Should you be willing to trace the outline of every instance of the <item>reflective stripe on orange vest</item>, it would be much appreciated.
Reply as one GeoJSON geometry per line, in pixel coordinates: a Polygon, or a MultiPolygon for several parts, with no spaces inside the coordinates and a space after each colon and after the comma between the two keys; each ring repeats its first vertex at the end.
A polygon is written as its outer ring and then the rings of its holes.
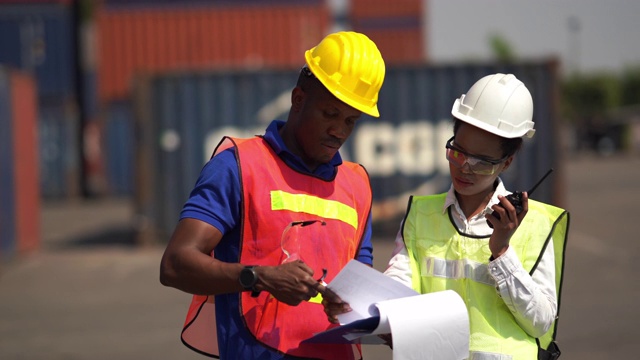
{"type": "Polygon", "coordinates": [[[340,220],[356,228],[358,227],[358,215],[356,210],[352,207],[339,202],[320,198],[315,196],[303,194],[293,194],[278,190],[271,192],[271,210],[285,210],[310,214],[325,218],[340,220]]]}

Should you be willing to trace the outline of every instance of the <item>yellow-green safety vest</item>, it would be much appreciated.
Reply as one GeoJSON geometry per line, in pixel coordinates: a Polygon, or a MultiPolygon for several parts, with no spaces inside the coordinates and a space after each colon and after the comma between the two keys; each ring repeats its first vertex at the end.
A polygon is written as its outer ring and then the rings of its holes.
{"type": "MultiPolygon", "coordinates": [[[[474,236],[461,233],[456,227],[449,211],[442,212],[447,193],[433,195],[411,197],[403,224],[402,233],[409,257],[412,274],[412,288],[421,293],[429,293],[451,289],[457,292],[466,303],[470,320],[470,359],[478,360],[537,359],[538,348],[537,340],[544,349],[554,340],[557,324],[557,319],[548,332],[538,339],[531,337],[519,325],[497,292],[495,282],[489,272],[488,264],[491,253],[489,249],[489,236],[474,236]]],[[[547,246],[554,246],[556,274],[555,280],[559,309],[566,238],[568,233],[569,213],[563,209],[529,199],[529,211],[511,239],[510,244],[529,274],[533,274],[547,246]]]]}

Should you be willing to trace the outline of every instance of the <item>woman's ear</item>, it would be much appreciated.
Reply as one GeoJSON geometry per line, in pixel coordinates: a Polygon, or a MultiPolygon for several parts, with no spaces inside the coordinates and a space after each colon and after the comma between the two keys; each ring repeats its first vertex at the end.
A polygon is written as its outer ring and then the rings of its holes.
{"type": "Polygon", "coordinates": [[[512,162],[514,159],[514,155],[511,155],[505,160],[503,169],[502,170],[502,171],[506,171],[510,166],[512,162]]]}

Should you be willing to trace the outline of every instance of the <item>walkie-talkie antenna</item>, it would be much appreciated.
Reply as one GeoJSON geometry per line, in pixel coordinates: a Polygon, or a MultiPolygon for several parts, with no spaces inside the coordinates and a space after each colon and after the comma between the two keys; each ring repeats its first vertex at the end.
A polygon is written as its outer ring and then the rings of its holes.
{"type": "Polygon", "coordinates": [[[553,170],[553,168],[550,168],[544,176],[528,191],[527,192],[528,195],[531,195],[542,182],[553,170]]]}
{"type": "MultiPolygon", "coordinates": [[[[506,199],[513,205],[515,209],[517,214],[520,214],[523,210],[522,202],[523,192],[519,191],[516,191],[506,196],[506,199]]],[[[542,182],[553,170],[551,167],[544,176],[526,193],[530,196],[542,182]]],[[[500,219],[499,213],[493,210],[492,215],[499,219],[500,219]]],[[[493,228],[493,226],[487,218],[487,223],[489,227],[493,228]]],[[[500,203],[496,204],[503,207],[500,203]]]]}

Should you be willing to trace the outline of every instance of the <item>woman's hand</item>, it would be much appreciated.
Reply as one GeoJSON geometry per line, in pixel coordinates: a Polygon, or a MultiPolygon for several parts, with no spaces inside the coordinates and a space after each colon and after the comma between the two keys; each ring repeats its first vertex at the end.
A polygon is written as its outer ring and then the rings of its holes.
{"type": "Polygon", "coordinates": [[[493,257],[496,258],[502,255],[508,249],[511,237],[518,227],[528,212],[528,194],[523,191],[522,198],[522,206],[523,210],[518,215],[514,206],[509,202],[505,196],[498,195],[501,204],[492,205],[492,210],[499,215],[499,219],[491,214],[486,216],[487,220],[493,225],[493,232],[489,241],[489,247],[493,257]]]}

